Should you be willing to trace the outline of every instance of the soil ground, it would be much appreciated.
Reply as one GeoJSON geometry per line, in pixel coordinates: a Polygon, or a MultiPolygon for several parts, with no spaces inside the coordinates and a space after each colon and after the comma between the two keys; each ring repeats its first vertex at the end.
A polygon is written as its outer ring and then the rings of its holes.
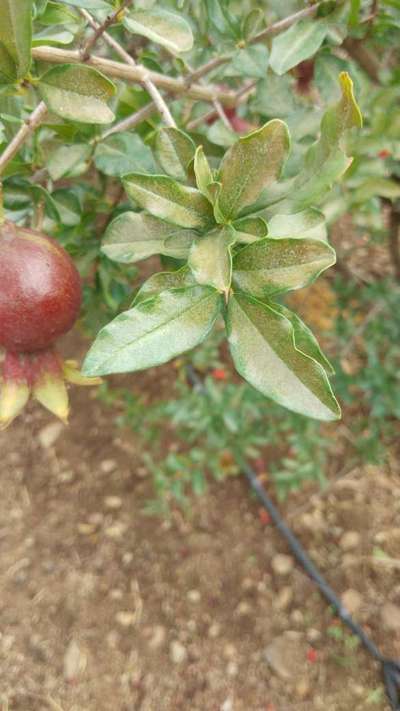
{"type": "MultiPolygon", "coordinates": [[[[277,531],[263,520],[258,505],[242,479],[212,484],[206,497],[194,500],[189,517],[175,512],[169,521],[146,515],[143,510],[153,491],[140,459],[140,445],[134,434],[114,426],[114,413],[84,389],[73,389],[70,427],[61,427],[39,407],[33,407],[6,432],[1,433],[0,568],[0,711],[312,711],[387,710],[379,669],[343,629],[299,567],[295,565],[277,531]]],[[[323,495],[316,486],[291,497],[280,507],[314,559],[357,618],[387,655],[400,657],[400,491],[399,466],[389,452],[386,466],[355,469],[329,487],[323,495]]],[[[161,369],[163,379],[172,378],[169,367],[161,369]]],[[[141,387],[140,376],[132,377],[132,387],[141,387]]]]}

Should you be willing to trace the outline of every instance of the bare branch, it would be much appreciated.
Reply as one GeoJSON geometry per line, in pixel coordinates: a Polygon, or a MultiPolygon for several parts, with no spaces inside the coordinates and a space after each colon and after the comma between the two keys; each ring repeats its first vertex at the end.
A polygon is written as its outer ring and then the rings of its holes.
{"type": "Polygon", "coordinates": [[[25,141],[34,131],[42,121],[47,113],[47,108],[45,103],[41,101],[29,117],[23,124],[17,133],[0,156],[0,174],[3,172],[5,167],[9,161],[13,159],[20,149],[25,141]]]}
{"type": "MultiPolygon", "coordinates": [[[[113,13],[108,16],[102,24],[95,22],[95,26],[90,22],[95,31],[88,40],[81,51],[81,60],[86,61],[89,57],[92,50],[98,40],[106,31],[110,26],[116,22],[123,11],[130,5],[131,5],[133,0],[123,0],[121,7],[113,13]]],[[[85,18],[89,21],[88,17],[85,18]]],[[[83,15],[82,9],[81,14],[83,15]]]]}
{"type": "MultiPolygon", "coordinates": [[[[217,98],[224,105],[230,106],[234,105],[235,99],[234,91],[221,91],[215,86],[208,87],[194,84],[188,89],[184,79],[171,77],[154,71],[150,71],[140,64],[130,65],[96,56],[91,56],[86,63],[110,77],[141,84],[148,79],[156,86],[160,87],[173,94],[184,94],[192,98],[210,102],[217,98]]],[[[79,51],[73,50],[65,50],[48,46],[39,46],[32,49],[32,55],[34,59],[55,64],[74,63],[79,63],[81,60],[79,51]]]]}
{"type": "Polygon", "coordinates": [[[258,43],[276,34],[283,32],[297,22],[301,20],[315,15],[322,4],[322,2],[316,2],[316,3],[287,17],[272,24],[251,38],[250,44],[258,43]]]}
{"type": "MultiPolygon", "coordinates": [[[[148,75],[145,74],[141,83],[153,100],[154,105],[159,112],[167,126],[176,127],[176,124],[165,101],[155,85],[151,80],[148,75]]],[[[98,36],[102,36],[109,46],[114,49],[117,54],[129,65],[133,67],[138,67],[135,61],[117,41],[106,32],[105,27],[98,36]]],[[[80,9],[81,13],[95,30],[95,35],[98,33],[101,27],[91,16],[85,9],[80,9]]]]}

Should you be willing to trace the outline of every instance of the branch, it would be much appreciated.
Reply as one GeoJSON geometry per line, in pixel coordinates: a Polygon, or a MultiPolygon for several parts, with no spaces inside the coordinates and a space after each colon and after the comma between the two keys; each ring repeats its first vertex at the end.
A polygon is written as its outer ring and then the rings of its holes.
{"type": "Polygon", "coordinates": [[[381,65],[374,55],[366,48],[364,40],[358,40],[351,38],[346,38],[343,42],[343,47],[347,52],[359,65],[366,73],[375,84],[380,84],[379,74],[381,70],[381,65]]]}
{"type": "Polygon", "coordinates": [[[252,44],[258,43],[268,38],[273,35],[283,32],[297,22],[301,20],[315,15],[322,4],[322,0],[281,20],[274,23],[251,38],[249,43],[252,44]]]}
{"type": "MultiPolygon", "coordinates": [[[[82,9],[80,11],[83,17],[85,17],[89,23],[95,30],[93,37],[98,37],[102,36],[109,46],[114,49],[119,56],[128,64],[133,67],[137,67],[136,62],[113,37],[106,32],[106,27],[97,23],[86,10],[82,9]]],[[[165,101],[155,85],[148,76],[144,76],[142,84],[153,100],[154,106],[159,112],[167,126],[177,127],[165,101]]],[[[127,0],[124,4],[126,7],[133,0],[127,0]]],[[[89,55],[85,58],[89,60],[89,55]]],[[[114,12],[114,16],[118,14],[114,12]]],[[[94,42],[90,45],[93,46],[94,42]]]]}
{"type": "MultiPolygon", "coordinates": [[[[142,84],[149,79],[156,87],[160,87],[173,94],[184,94],[192,98],[209,102],[219,99],[222,104],[228,106],[233,106],[235,101],[234,91],[222,91],[215,87],[207,87],[194,84],[188,89],[185,80],[171,77],[147,69],[140,64],[130,65],[96,56],[91,56],[86,63],[104,73],[105,75],[130,82],[142,84]]],[[[40,46],[32,48],[32,55],[34,59],[55,64],[77,63],[81,61],[80,52],[75,50],[65,50],[48,46],[40,46]]]]}
{"type": "Polygon", "coordinates": [[[86,61],[88,60],[92,50],[100,37],[105,34],[106,30],[117,21],[121,13],[130,5],[131,5],[133,0],[123,0],[121,7],[106,18],[103,24],[92,22],[89,14],[84,11],[80,10],[81,14],[86,17],[86,18],[95,30],[84,46],[81,51],[81,60],[86,61]]]}
{"type": "Polygon", "coordinates": [[[41,101],[32,113],[26,120],[12,140],[8,145],[0,156],[0,174],[3,172],[5,167],[9,161],[13,159],[20,149],[25,141],[41,123],[47,113],[47,108],[45,103],[41,101]]]}

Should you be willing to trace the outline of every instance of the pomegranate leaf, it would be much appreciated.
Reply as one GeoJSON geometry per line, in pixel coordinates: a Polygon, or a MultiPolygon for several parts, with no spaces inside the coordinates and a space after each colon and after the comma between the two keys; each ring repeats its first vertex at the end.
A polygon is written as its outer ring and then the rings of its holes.
{"type": "Polygon", "coordinates": [[[276,119],[267,123],[261,128],[239,139],[227,152],[222,161],[218,179],[222,184],[217,203],[220,211],[228,220],[238,215],[243,208],[255,202],[263,189],[273,182],[278,178],[285,160],[288,154],[290,142],[288,130],[286,124],[280,120],[276,119]]]}
{"type": "Polygon", "coordinates": [[[129,211],[121,214],[112,221],[105,232],[102,248],[103,253],[112,260],[124,263],[131,263],[139,261],[155,254],[160,254],[180,258],[188,255],[190,247],[197,234],[190,230],[180,229],[164,221],[147,214],[129,211]]]}
{"type": "Polygon", "coordinates": [[[234,221],[233,226],[236,232],[236,238],[238,242],[253,243],[259,239],[267,236],[268,232],[268,228],[264,219],[260,217],[252,217],[251,216],[234,221]]]}
{"type": "Polygon", "coordinates": [[[185,181],[188,177],[188,169],[194,157],[196,147],[193,141],[185,132],[173,127],[167,127],[159,130],[156,135],[154,152],[155,157],[163,171],[169,176],[180,181],[185,181]]]}
{"type": "Polygon", "coordinates": [[[301,239],[271,239],[267,237],[245,247],[235,256],[233,266],[234,270],[233,279],[236,286],[241,290],[262,298],[306,286],[313,282],[323,271],[334,264],[336,260],[334,250],[326,243],[319,240],[301,239]]]}
{"type": "Polygon", "coordinates": [[[148,175],[137,173],[133,173],[124,177],[123,184],[128,195],[138,205],[153,215],[173,224],[186,228],[203,229],[210,227],[213,221],[212,207],[203,195],[194,188],[184,186],[167,176],[153,175],[148,175]]]}
{"type": "Polygon", "coordinates": [[[289,29],[275,37],[272,44],[272,49],[269,63],[272,70],[278,75],[282,75],[303,61],[314,55],[318,50],[322,44],[329,30],[329,25],[324,19],[316,20],[312,19],[310,20],[304,20],[294,24],[289,29]]]}
{"type": "Polygon", "coordinates": [[[174,290],[166,290],[151,299],[147,299],[131,309],[122,313],[101,330],[87,355],[83,368],[84,375],[98,375],[114,373],[131,372],[159,365],[168,361],[184,352],[193,348],[204,340],[212,328],[221,309],[221,300],[217,291],[209,287],[197,286],[189,288],[174,290]]]}
{"type": "Polygon", "coordinates": [[[9,84],[25,77],[29,70],[31,62],[32,18],[32,0],[0,0],[0,84],[9,84]]]}
{"type": "MultiPolygon", "coordinates": [[[[326,373],[320,362],[310,355],[313,345],[308,345],[307,354],[300,347],[293,323],[271,303],[264,303],[245,294],[237,293],[229,301],[227,317],[228,338],[231,352],[237,371],[252,385],[266,396],[293,411],[307,416],[326,421],[337,420],[340,416],[340,408],[334,396],[326,373]]],[[[302,331],[303,341],[305,336],[302,331]]]]}
{"type": "Polygon", "coordinates": [[[153,275],[147,279],[141,287],[134,300],[132,306],[135,306],[139,303],[158,295],[167,290],[180,289],[191,286],[195,286],[195,280],[188,266],[185,266],[180,269],[173,272],[161,272],[153,275]]]}
{"type": "Polygon", "coordinates": [[[232,227],[227,227],[209,232],[207,235],[200,237],[195,241],[191,248],[188,262],[197,283],[212,286],[219,291],[226,293],[229,291],[232,275],[232,262],[231,247],[235,241],[235,232],[232,227]]]}
{"type": "Polygon", "coordinates": [[[187,21],[181,16],[166,10],[154,8],[147,10],[133,10],[125,16],[123,23],[126,29],[134,34],[138,34],[147,38],[154,42],[163,46],[173,53],[177,53],[189,51],[193,45],[193,36],[191,28],[187,21]]]}
{"type": "Polygon", "coordinates": [[[49,110],[63,118],[84,123],[102,124],[109,123],[114,119],[114,115],[107,103],[115,93],[115,85],[100,72],[90,67],[79,64],[64,64],[49,69],[41,78],[39,84],[39,91],[49,110]]]}

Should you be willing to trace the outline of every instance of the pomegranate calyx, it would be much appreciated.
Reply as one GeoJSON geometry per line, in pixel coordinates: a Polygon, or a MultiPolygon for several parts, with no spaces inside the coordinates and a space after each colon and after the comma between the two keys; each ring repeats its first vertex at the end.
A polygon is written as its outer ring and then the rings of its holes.
{"type": "Polygon", "coordinates": [[[54,349],[50,348],[32,353],[20,353],[5,351],[0,362],[0,430],[6,428],[22,411],[31,396],[39,402],[47,409],[67,424],[68,420],[69,408],[67,382],[82,385],[96,385],[101,382],[101,378],[89,378],[80,374],[78,364],[74,361],[64,361],[54,349]]]}

